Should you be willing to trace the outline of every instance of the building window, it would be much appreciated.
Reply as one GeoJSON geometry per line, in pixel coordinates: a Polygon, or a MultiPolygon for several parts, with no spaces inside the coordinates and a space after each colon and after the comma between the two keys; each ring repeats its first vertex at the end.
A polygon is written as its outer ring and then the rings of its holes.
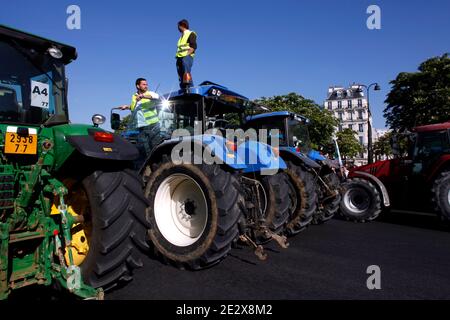
{"type": "Polygon", "coordinates": [[[353,120],[353,112],[349,111],[348,114],[348,118],[349,120],[353,120]]]}
{"type": "Polygon", "coordinates": [[[359,124],[359,132],[364,132],[364,128],[363,124],[359,124]]]}
{"type": "Polygon", "coordinates": [[[352,100],[348,100],[347,104],[348,102],[348,108],[352,108],[352,100]]]}
{"type": "Polygon", "coordinates": [[[359,136],[359,142],[362,146],[363,145],[364,139],[364,137],[363,136],[359,136]]]}
{"type": "Polygon", "coordinates": [[[362,107],[362,99],[358,99],[358,107],[362,107]]]}
{"type": "Polygon", "coordinates": [[[358,119],[363,119],[363,114],[362,110],[358,110],[358,119]]]}
{"type": "Polygon", "coordinates": [[[340,126],[339,124],[338,129],[339,132],[343,130],[343,128],[341,124],[340,126]]]}
{"type": "Polygon", "coordinates": [[[330,101],[328,101],[328,109],[331,110],[332,110],[332,102],[330,101]]]}
{"type": "Polygon", "coordinates": [[[353,124],[349,124],[348,127],[350,130],[353,130],[353,124]]]}
{"type": "Polygon", "coordinates": [[[339,118],[341,120],[343,120],[343,113],[341,112],[337,114],[339,115],[339,118]]]}
{"type": "Polygon", "coordinates": [[[341,109],[342,107],[342,101],[338,101],[338,109],[341,109]]]}

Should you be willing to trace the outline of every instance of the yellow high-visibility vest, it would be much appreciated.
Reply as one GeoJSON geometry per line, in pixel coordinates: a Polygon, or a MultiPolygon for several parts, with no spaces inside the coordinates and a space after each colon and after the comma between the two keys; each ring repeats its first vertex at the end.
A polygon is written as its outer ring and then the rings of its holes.
{"type": "MultiPolygon", "coordinates": [[[[136,113],[136,123],[137,127],[140,127],[153,124],[159,122],[158,111],[156,107],[156,103],[154,100],[146,99],[142,99],[139,101],[136,100],[137,94],[132,95],[132,101],[130,105],[131,112],[135,112],[136,105],[138,109],[136,113]]],[[[149,90],[143,94],[147,96],[152,96],[151,92],[149,90]]]]}
{"type": "MultiPolygon", "coordinates": [[[[179,39],[178,41],[177,48],[176,56],[177,58],[186,57],[188,54],[188,49],[190,48],[188,42],[187,42],[189,37],[193,32],[196,36],[196,33],[193,31],[188,30],[190,31],[185,31],[179,39]]],[[[193,53],[190,55],[193,57],[196,55],[193,53]]]]}

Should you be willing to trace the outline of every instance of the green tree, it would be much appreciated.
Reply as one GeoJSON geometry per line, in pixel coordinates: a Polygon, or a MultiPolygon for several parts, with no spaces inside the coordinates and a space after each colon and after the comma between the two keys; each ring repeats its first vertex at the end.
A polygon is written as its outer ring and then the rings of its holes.
{"type": "Polygon", "coordinates": [[[450,120],[450,58],[447,53],[441,56],[429,59],[419,65],[418,72],[411,73],[403,72],[398,75],[395,80],[391,81],[392,88],[385,101],[388,104],[384,111],[384,115],[387,125],[392,129],[402,131],[409,130],[414,126],[444,122],[450,120]]]}
{"type": "Polygon", "coordinates": [[[364,152],[364,148],[359,142],[356,137],[357,132],[348,128],[336,133],[337,140],[342,158],[346,159],[355,157],[362,152],[364,152]]]}
{"type": "Polygon", "coordinates": [[[253,102],[269,107],[273,111],[281,111],[286,110],[305,116],[311,120],[309,128],[311,142],[313,148],[317,149],[328,145],[334,132],[334,128],[338,125],[338,121],[331,112],[322,108],[312,100],[304,98],[304,97],[296,93],[290,93],[286,95],[280,95],[266,98],[264,97],[257,99],[253,102]]]}
{"type": "Polygon", "coordinates": [[[375,156],[375,157],[379,159],[380,157],[385,156],[389,158],[393,156],[393,153],[391,143],[392,132],[389,132],[384,135],[377,140],[373,145],[373,152],[375,156]]]}
{"type": "Polygon", "coordinates": [[[394,156],[393,144],[395,139],[398,156],[403,156],[401,157],[407,156],[408,150],[409,152],[411,142],[410,138],[410,134],[399,133],[391,131],[381,137],[374,143],[373,147],[374,151],[374,155],[377,157],[385,156],[388,158],[393,158],[394,156]]]}

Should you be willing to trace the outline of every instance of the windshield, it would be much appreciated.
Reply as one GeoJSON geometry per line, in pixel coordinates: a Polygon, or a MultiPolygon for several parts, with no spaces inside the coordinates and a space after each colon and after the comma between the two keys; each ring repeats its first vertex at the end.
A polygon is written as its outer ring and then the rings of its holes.
{"type": "Polygon", "coordinates": [[[221,129],[237,128],[245,105],[240,100],[232,101],[228,96],[223,99],[209,98],[203,98],[196,96],[184,96],[177,99],[170,99],[170,108],[157,107],[160,109],[159,116],[161,129],[169,133],[176,129],[186,129],[192,134],[196,134],[203,133],[207,130],[216,129],[221,129]]]}
{"type": "Polygon", "coordinates": [[[63,122],[68,122],[68,117],[64,92],[65,85],[64,64],[60,61],[53,58],[47,54],[38,53],[34,50],[29,48],[19,47],[12,43],[1,40],[0,45],[0,122],[7,123],[34,124],[32,125],[48,124],[53,121],[60,123],[63,122]]]}
{"type": "Polygon", "coordinates": [[[294,146],[299,148],[301,153],[307,154],[311,150],[311,146],[309,134],[308,125],[297,120],[289,119],[288,121],[289,141],[289,145],[294,146]]]}

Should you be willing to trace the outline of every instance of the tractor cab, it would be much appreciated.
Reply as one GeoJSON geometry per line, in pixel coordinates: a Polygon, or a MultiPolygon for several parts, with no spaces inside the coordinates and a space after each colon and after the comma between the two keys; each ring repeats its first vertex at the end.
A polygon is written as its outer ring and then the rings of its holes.
{"type": "Polygon", "coordinates": [[[177,129],[186,129],[192,134],[200,135],[205,133],[208,129],[210,133],[218,132],[225,137],[225,129],[237,129],[242,115],[251,103],[248,98],[230,90],[224,86],[213,83],[214,82],[205,81],[198,86],[190,88],[185,91],[172,92],[162,96],[160,108],[160,119],[162,123],[162,129],[169,133],[177,129]]]}
{"type": "Polygon", "coordinates": [[[450,166],[450,122],[445,123],[426,125],[413,128],[412,131],[406,134],[396,135],[392,140],[392,147],[395,158],[381,161],[352,169],[349,175],[351,177],[360,177],[359,172],[368,173],[374,176],[382,182],[386,188],[388,192],[394,209],[425,211],[432,211],[431,195],[433,186],[442,172],[446,172],[450,166]]]}
{"type": "Polygon", "coordinates": [[[77,55],[75,48],[43,38],[27,34],[5,26],[0,26],[0,60],[9,62],[2,65],[0,72],[0,123],[36,126],[44,125],[48,126],[56,124],[68,123],[68,113],[66,96],[65,65],[75,59],[77,55]]]}
{"type": "Polygon", "coordinates": [[[279,132],[278,138],[280,147],[286,147],[291,148],[297,152],[301,152],[306,155],[312,150],[308,127],[309,119],[297,114],[287,111],[279,111],[275,112],[271,112],[248,116],[245,118],[246,122],[246,128],[252,128],[257,130],[266,129],[269,135],[268,139],[274,139],[270,134],[271,130],[277,129],[279,132]]]}

